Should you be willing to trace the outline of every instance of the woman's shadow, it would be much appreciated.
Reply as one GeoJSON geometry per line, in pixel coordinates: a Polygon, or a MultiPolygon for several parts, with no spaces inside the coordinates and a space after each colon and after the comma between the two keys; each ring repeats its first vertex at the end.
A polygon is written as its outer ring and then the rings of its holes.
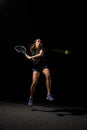
{"type": "Polygon", "coordinates": [[[31,108],[31,111],[38,111],[50,113],[56,113],[57,116],[60,116],[65,117],[63,116],[68,115],[72,116],[70,115],[75,116],[76,115],[77,116],[86,115],[87,113],[87,108],[66,108],[62,109],[58,108],[59,109],[54,108],[56,109],[52,108],[50,111],[50,109],[45,107],[45,109],[33,108],[31,108]]]}

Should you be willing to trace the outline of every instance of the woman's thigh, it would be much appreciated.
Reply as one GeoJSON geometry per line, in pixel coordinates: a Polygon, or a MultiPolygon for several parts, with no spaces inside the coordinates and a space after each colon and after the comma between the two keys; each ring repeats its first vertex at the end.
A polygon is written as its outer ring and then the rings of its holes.
{"type": "Polygon", "coordinates": [[[38,79],[40,75],[40,72],[38,71],[33,71],[32,76],[32,80],[33,82],[37,82],[38,79]]]}

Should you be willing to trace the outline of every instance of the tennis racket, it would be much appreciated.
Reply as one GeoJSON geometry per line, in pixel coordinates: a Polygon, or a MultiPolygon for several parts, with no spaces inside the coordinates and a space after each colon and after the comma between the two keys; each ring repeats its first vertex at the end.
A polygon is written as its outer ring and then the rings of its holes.
{"type": "Polygon", "coordinates": [[[14,49],[18,52],[23,54],[26,55],[26,48],[24,46],[18,45],[17,46],[16,45],[14,49]]]}

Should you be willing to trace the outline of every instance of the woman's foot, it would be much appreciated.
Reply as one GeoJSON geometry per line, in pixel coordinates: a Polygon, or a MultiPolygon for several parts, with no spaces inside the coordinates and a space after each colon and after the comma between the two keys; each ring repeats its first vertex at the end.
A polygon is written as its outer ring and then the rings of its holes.
{"type": "Polygon", "coordinates": [[[47,95],[46,99],[50,101],[53,101],[54,99],[52,95],[50,94],[48,95],[47,95]]]}
{"type": "Polygon", "coordinates": [[[31,106],[33,105],[33,99],[31,98],[29,98],[28,105],[31,106]]]}

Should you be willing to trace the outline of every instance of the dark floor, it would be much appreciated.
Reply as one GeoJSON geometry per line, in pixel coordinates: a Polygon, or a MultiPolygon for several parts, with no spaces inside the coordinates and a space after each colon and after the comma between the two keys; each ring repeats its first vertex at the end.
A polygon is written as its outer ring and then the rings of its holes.
{"type": "Polygon", "coordinates": [[[87,130],[87,108],[73,106],[63,105],[54,105],[50,103],[51,104],[47,104],[39,103],[41,104],[36,103],[31,107],[29,107],[26,103],[6,102],[0,102],[0,130],[49,130],[47,129],[52,130],[87,130]]]}

